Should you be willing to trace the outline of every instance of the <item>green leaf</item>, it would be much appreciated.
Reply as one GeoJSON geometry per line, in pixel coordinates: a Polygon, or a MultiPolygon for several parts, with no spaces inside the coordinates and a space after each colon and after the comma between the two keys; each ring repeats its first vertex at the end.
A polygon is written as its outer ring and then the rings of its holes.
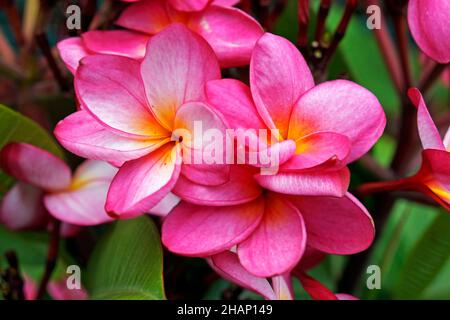
{"type": "Polygon", "coordinates": [[[133,220],[125,220],[114,223],[97,245],[89,262],[87,273],[87,287],[92,299],[107,299],[120,300],[135,299],[150,300],[165,299],[162,274],[162,251],[159,234],[153,222],[148,217],[144,216],[133,220]]]}
{"type": "Polygon", "coordinates": [[[13,141],[29,143],[49,151],[63,159],[63,153],[60,147],[56,143],[54,139],[45,130],[32,120],[0,104],[0,149],[6,144],[13,141]]]}
{"type": "Polygon", "coordinates": [[[394,297],[401,299],[417,299],[421,297],[425,290],[436,277],[443,268],[450,257],[450,215],[442,210],[411,251],[402,269],[402,273],[398,283],[394,290],[394,297]]]}

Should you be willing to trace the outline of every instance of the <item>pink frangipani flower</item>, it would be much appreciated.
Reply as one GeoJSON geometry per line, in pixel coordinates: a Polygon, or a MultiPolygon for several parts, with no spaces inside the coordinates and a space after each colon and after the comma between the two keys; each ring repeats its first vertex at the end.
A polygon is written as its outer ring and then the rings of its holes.
{"type": "Polygon", "coordinates": [[[262,189],[252,177],[256,168],[242,165],[232,165],[229,181],[219,186],[206,186],[197,184],[185,178],[180,178],[173,192],[184,200],[168,214],[163,223],[162,232],[162,243],[172,252],[187,256],[206,257],[237,247],[237,255],[242,266],[253,275],[260,277],[270,277],[283,274],[293,269],[303,256],[306,245],[326,253],[343,254],[352,254],[364,250],[371,244],[374,234],[374,227],[370,215],[360,202],[347,192],[343,197],[323,196],[294,196],[277,193],[262,189]]]}
{"type": "Polygon", "coordinates": [[[448,25],[450,13],[450,2],[447,0],[410,0],[408,3],[408,23],[413,37],[419,47],[427,56],[440,63],[444,64],[450,62],[450,29],[448,25]]]}
{"type": "Polygon", "coordinates": [[[73,37],[61,41],[57,44],[62,59],[71,72],[75,73],[82,58],[94,54],[109,54],[127,57],[141,61],[145,55],[146,45],[151,36],[157,33],[173,23],[183,23],[190,29],[203,37],[213,48],[222,67],[230,67],[244,65],[248,63],[252,49],[256,41],[263,33],[262,27],[252,18],[240,10],[232,7],[238,1],[230,0],[202,1],[152,0],[145,0],[127,7],[116,23],[128,30],[113,30],[101,31],[97,30],[85,32],[79,37],[73,37]]]}
{"type": "Polygon", "coordinates": [[[212,47],[219,60],[221,67],[234,67],[248,64],[254,44],[263,33],[263,29],[257,21],[239,9],[230,7],[239,1],[227,0],[217,0],[213,1],[205,0],[148,0],[135,3],[127,7],[115,23],[124,28],[149,35],[154,35],[172,23],[182,23],[205,39],[212,47]]]}
{"type": "Polygon", "coordinates": [[[205,89],[208,102],[223,115],[228,127],[246,132],[262,129],[277,130],[276,143],[267,148],[276,148],[280,154],[279,170],[276,175],[256,175],[257,182],[265,188],[279,193],[302,195],[328,195],[341,196],[345,194],[349,181],[349,173],[345,165],[357,159],[367,152],[382,134],[386,121],[384,112],[376,97],[369,91],[355,83],[345,80],[334,80],[315,85],[307,64],[295,46],[282,37],[267,33],[257,41],[250,62],[250,87],[237,80],[225,79],[208,82],[205,89]]]}
{"type": "Polygon", "coordinates": [[[442,139],[428,111],[427,107],[419,90],[413,88],[408,91],[411,101],[417,106],[418,110],[417,120],[420,139],[424,150],[422,152],[422,165],[418,173],[414,176],[403,181],[408,187],[425,193],[430,196],[450,212],[450,126],[443,140],[442,139]]]}
{"type": "Polygon", "coordinates": [[[64,222],[62,230],[64,235],[72,233],[69,225],[94,225],[111,221],[104,209],[108,187],[117,169],[107,163],[98,161],[86,161],[79,166],[72,176],[70,169],[62,160],[46,151],[25,143],[12,143],[5,146],[0,152],[1,167],[5,172],[18,180],[18,181],[4,197],[0,207],[0,221],[12,230],[43,228],[47,223],[49,213],[55,218],[64,222]]]}
{"type": "Polygon", "coordinates": [[[201,184],[214,185],[222,184],[229,179],[229,168],[225,165],[201,165],[181,164],[181,157],[203,151],[192,148],[192,141],[179,135],[180,130],[193,131],[194,122],[201,121],[204,129],[213,128],[225,133],[225,125],[219,116],[203,102],[204,98],[203,87],[208,80],[220,79],[220,69],[214,53],[210,47],[201,37],[179,24],[174,24],[161,31],[149,41],[146,54],[141,64],[129,58],[109,55],[99,55],[87,57],[83,59],[75,77],[76,94],[81,102],[82,109],[63,120],[56,126],[55,135],[62,145],[72,152],[86,158],[108,161],[120,167],[118,174],[114,178],[107,196],[106,210],[115,217],[130,218],[147,212],[166,197],[181,176],[201,184]]]}

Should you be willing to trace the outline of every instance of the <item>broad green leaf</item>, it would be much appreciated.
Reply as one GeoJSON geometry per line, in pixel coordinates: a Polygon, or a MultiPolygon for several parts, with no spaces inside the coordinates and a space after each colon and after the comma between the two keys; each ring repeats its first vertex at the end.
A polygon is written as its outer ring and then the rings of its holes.
{"type": "Polygon", "coordinates": [[[394,297],[402,299],[417,299],[421,297],[425,290],[436,277],[443,268],[450,257],[450,215],[442,210],[441,212],[435,219],[417,243],[409,254],[404,266],[403,266],[399,281],[397,285],[394,289],[394,297]]]}
{"type": "Polygon", "coordinates": [[[122,300],[133,299],[152,300],[165,299],[162,274],[162,251],[159,234],[154,224],[146,215],[136,219],[119,221],[114,223],[97,245],[89,262],[87,273],[87,287],[92,299],[105,299],[122,300]]]}
{"type": "MultiPolygon", "coordinates": [[[[54,139],[45,130],[32,120],[0,104],[0,149],[9,142],[26,142],[47,150],[60,157],[63,158],[63,153],[60,147],[56,143],[54,139]]],[[[0,196],[8,190],[12,183],[12,179],[0,171],[0,196]]]]}
{"type": "Polygon", "coordinates": [[[0,104],[0,149],[6,144],[10,142],[24,142],[29,143],[41,148],[45,149],[62,158],[63,157],[63,153],[61,149],[56,143],[54,139],[45,130],[32,120],[11,109],[0,104]]]}

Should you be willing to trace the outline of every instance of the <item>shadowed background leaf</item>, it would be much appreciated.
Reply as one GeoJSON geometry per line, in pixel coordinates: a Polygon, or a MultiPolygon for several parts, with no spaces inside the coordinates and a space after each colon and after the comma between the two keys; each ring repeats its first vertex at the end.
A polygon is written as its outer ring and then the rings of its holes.
{"type": "Polygon", "coordinates": [[[144,216],[137,219],[118,221],[111,225],[106,233],[96,246],[88,266],[86,285],[92,299],[102,299],[125,300],[131,299],[148,300],[165,299],[162,275],[163,266],[162,251],[159,234],[153,222],[148,217],[144,216]]]}

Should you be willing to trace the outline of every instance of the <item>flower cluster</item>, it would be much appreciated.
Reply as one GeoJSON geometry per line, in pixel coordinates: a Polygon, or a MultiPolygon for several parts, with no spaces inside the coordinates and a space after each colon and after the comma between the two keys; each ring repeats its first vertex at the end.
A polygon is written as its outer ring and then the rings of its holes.
{"type": "MultiPolygon", "coordinates": [[[[68,165],[54,155],[25,143],[11,143],[1,150],[1,168],[19,181],[3,199],[0,209],[0,222],[12,229],[47,228],[50,216],[65,223],[65,235],[74,234],[76,226],[91,226],[110,222],[116,219],[129,219],[151,213],[162,217],[161,240],[166,249],[179,255],[205,258],[214,270],[225,278],[258,293],[267,299],[294,299],[291,278],[296,276],[313,299],[356,299],[348,295],[334,293],[306,273],[327,254],[349,255],[368,249],[374,238],[374,224],[368,210],[349,192],[350,174],[348,165],[364,156],[382,135],[386,124],[384,111],[375,95],[357,83],[347,80],[315,81],[309,65],[298,48],[285,38],[264,31],[255,19],[234,6],[235,0],[155,0],[133,1],[129,4],[114,23],[120,29],[88,32],[58,42],[60,56],[74,77],[74,86],[79,108],[57,124],[53,134],[65,149],[87,160],[72,175],[68,165]],[[240,79],[223,78],[225,68],[248,66],[248,74],[240,79]]],[[[424,150],[422,166],[416,176],[382,184],[386,190],[410,189],[426,193],[446,208],[450,209],[450,129],[442,141],[419,91],[410,88],[409,96],[418,109],[418,127],[424,150]]],[[[433,23],[432,31],[421,28],[431,16],[422,14],[424,6],[450,7],[442,1],[409,1],[409,24],[415,40],[429,57],[441,63],[449,62],[448,32],[435,38],[428,35],[435,29],[441,30],[439,23],[433,23]]]]}

